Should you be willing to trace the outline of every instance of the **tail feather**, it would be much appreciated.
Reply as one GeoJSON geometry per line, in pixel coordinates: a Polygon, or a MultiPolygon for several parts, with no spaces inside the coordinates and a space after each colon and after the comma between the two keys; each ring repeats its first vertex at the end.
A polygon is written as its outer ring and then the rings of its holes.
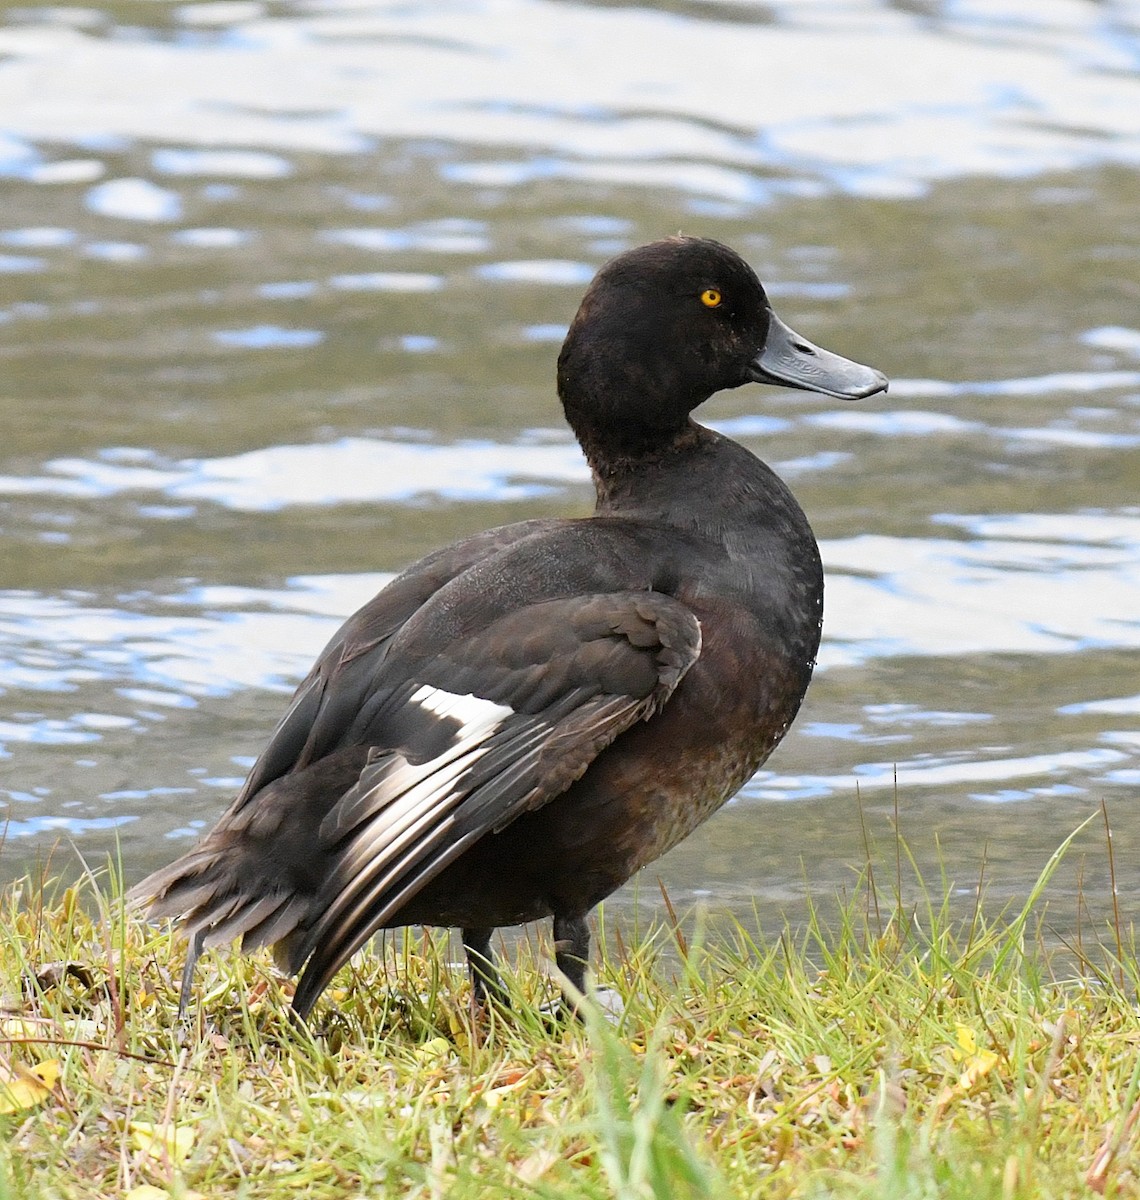
{"type": "Polygon", "coordinates": [[[218,898],[219,884],[218,879],[202,879],[193,878],[180,883],[151,901],[146,914],[153,920],[168,919],[189,920],[198,912],[208,910],[218,898]]]}
{"type": "Polygon", "coordinates": [[[190,895],[191,890],[201,889],[205,892],[214,886],[207,871],[214,861],[214,855],[200,845],[166,866],[152,873],[128,891],[127,900],[133,907],[146,909],[149,916],[155,919],[179,916],[199,902],[198,898],[190,895]]]}
{"type": "MultiPolygon", "coordinates": [[[[269,946],[281,943],[301,927],[302,920],[309,914],[310,903],[308,898],[295,895],[286,899],[281,906],[257,925],[251,926],[245,930],[242,942],[242,951],[248,953],[269,946]]],[[[282,954],[288,954],[288,948],[282,945],[282,954]]]]}
{"type": "Polygon", "coordinates": [[[274,955],[279,965],[288,958],[293,935],[309,914],[313,896],[290,889],[286,880],[275,879],[238,844],[221,849],[201,847],[150,876],[131,890],[128,897],[135,906],[146,908],[149,919],[175,919],[190,940],[183,978],[179,1013],[185,1013],[191,995],[194,966],[202,950],[223,946],[241,937],[243,952],[277,944],[274,955]]]}
{"type": "Polygon", "coordinates": [[[278,893],[257,898],[239,897],[230,914],[223,918],[215,916],[204,926],[207,930],[202,946],[208,949],[225,945],[240,936],[244,937],[248,930],[258,927],[265,919],[278,913],[288,898],[278,893]]]}
{"type": "Polygon", "coordinates": [[[312,898],[253,865],[246,856],[239,853],[191,853],[131,888],[130,901],[145,909],[150,920],[175,919],[192,939],[201,933],[203,949],[216,948],[242,936],[244,949],[255,949],[270,944],[292,931],[308,913],[312,898]]]}
{"type": "Polygon", "coordinates": [[[320,845],[319,826],[335,800],[355,782],[368,757],[368,747],[349,747],[322,758],[318,764],[272,781],[254,795],[236,800],[202,842],[181,857],[145,878],[128,893],[129,901],[154,919],[173,918],[183,926],[191,942],[183,982],[183,1008],[191,992],[193,965],[201,951],[241,938],[244,951],[273,945],[278,964],[287,962],[303,939],[297,936],[311,923],[313,906],[333,860],[329,849],[320,845]]]}

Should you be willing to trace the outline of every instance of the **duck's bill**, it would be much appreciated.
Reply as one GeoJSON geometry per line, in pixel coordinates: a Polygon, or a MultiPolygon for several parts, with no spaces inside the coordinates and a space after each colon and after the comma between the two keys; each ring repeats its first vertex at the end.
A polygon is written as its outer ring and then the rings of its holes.
{"type": "Polygon", "coordinates": [[[749,366],[749,376],[752,381],[811,391],[842,399],[859,399],[887,390],[889,381],[881,372],[844,358],[814,345],[798,335],[769,310],[770,322],[765,347],[749,366]]]}

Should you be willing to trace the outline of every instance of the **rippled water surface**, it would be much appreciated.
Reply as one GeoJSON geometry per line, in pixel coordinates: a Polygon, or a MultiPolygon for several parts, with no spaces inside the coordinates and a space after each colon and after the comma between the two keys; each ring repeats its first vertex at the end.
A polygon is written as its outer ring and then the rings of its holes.
{"type": "MultiPolygon", "coordinates": [[[[887,371],[892,391],[856,405],[752,386],[714,398],[703,416],[753,448],[792,482],[819,535],[829,574],[821,666],[798,723],[774,757],[727,809],[658,866],[678,901],[704,896],[776,922],[803,897],[850,883],[870,841],[893,860],[894,812],[922,869],[970,890],[984,867],[998,898],[1022,896],[1052,849],[1103,800],[1109,806],[1127,915],[1140,899],[1140,453],[1140,4],[1065,0],[771,0],[767,3],[587,4],[535,0],[172,4],[126,0],[94,7],[3,9],[0,39],[0,804],[7,827],[0,873],[14,875],[62,840],[96,861],[118,845],[132,878],[186,847],[238,786],[296,682],[339,621],[411,559],[463,533],[524,516],[588,512],[589,477],[553,398],[553,359],[581,292],[599,263],[625,247],[681,229],[727,240],[755,264],[783,316],[810,338],[887,371]]],[[[1071,926],[1079,887],[1094,918],[1108,910],[1104,838],[1088,834],[1058,878],[1055,923],[1071,926]]]]}

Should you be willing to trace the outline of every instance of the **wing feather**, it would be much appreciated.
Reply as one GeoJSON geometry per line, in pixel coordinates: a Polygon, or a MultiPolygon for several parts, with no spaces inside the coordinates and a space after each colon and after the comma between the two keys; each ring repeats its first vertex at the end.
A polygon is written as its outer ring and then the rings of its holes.
{"type": "Polygon", "coordinates": [[[279,960],[304,973],[293,1005],[304,1016],[336,969],[379,927],[396,923],[409,900],[476,842],[564,792],[615,738],[665,705],[701,652],[700,626],[691,610],[625,567],[632,558],[624,531],[600,520],[587,522],[533,521],[478,535],[417,563],[341,627],[297,692],[237,798],[201,845],[135,887],[134,899],[149,902],[153,915],[181,916],[198,947],[241,935],[247,949],[274,943],[279,960]],[[617,576],[629,591],[608,591],[617,576]]]}
{"type": "Polygon", "coordinates": [[[377,707],[386,705],[385,693],[375,687],[392,642],[407,621],[442,587],[475,564],[505,548],[556,527],[560,521],[537,519],[485,531],[427,556],[394,580],[344,623],[325,647],[307,677],[302,681],[241,789],[233,807],[240,808],[275,779],[313,763],[340,746],[351,743],[360,730],[367,728],[377,707]]]}
{"type": "Polygon", "coordinates": [[[700,627],[694,615],[675,599],[652,593],[621,593],[546,603],[542,614],[515,614],[500,624],[552,630],[556,649],[537,641],[522,662],[510,629],[489,627],[478,646],[456,646],[453,656],[490,665],[481,694],[460,694],[414,680],[402,691],[401,720],[418,705],[424,723],[450,721],[455,728],[450,746],[424,763],[411,763],[405,755],[388,751],[367,764],[357,784],[334,806],[321,827],[322,840],[342,839],[335,866],[315,908],[317,920],[291,950],[292,966],[305,969],[293,1003],[303,1017],[338,968],[378,929],[398,918],[401,907],[478,839],[503,828],[523,813],[549,802],[582,775],[599,752],[633,724],[654,714],[667,700],[700,653],[700,627]],[[545,705],[536,712],[517,711],[510,704],[539,694],[545,705]],[[529,674],[535,664],[547,672],[543,688],[536,692],[529,674]],[[552,694],[550,678],[561,680],[561,687],[552,694]],[[494,645],[511,647],[495,657],[494,645]]]}

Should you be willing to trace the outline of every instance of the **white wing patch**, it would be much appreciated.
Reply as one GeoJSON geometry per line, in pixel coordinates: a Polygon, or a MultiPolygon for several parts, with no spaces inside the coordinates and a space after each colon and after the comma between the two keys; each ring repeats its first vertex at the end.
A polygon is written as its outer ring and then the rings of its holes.
{"type": "MultiPolygon", "coordinates": [[[[306,942],[305,954],[342,917],[350,927],[359,921],[376,899],[392,886],[419,857],[446,841],[455,808],[466,796],[459,782],[488,750],[486,744],[515,710],[470,694],[460,695],[423,684],[408,698],[436,717],[460,722],[449,748],[426,762],[414,765],[397,752],[381,758],[364,771],[360,782],[323,821],[320,834],[329,841],[355,830],[332,881],[333,895],[306,942]]],[[[452,848],[450,859],[471,839],[465,838],[452,848]]]]}
{"type": "Polygon", "coordinates": [[[438,717],[459,720],[460,728],[456,735],[457,742],[465,743],[480,740],[500,725],[503,719],[513,713],[513,709],[470,694],[460,695],[424,684],[411,695],[410,700],[438,717]]]}

